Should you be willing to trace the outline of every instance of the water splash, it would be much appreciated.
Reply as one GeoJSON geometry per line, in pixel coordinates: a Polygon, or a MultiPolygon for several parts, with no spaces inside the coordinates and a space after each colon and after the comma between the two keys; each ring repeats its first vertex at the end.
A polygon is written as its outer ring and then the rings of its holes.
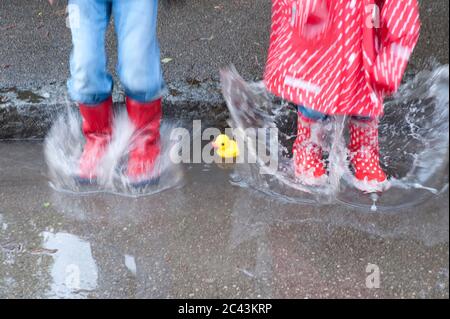
{"type": "MultiPolygon", "coordinates": [[[[346,117],[336,117],[313,129],[313,134],[324,137],[320,142],[324,150],[324,156],[329,172],[328,180],[320,186],[308,186],[301,183],[295,178],[292,160],[292,148],[296,135],[297,112],[295,107],[272,96],[266,90],[263,83],[248,83],[242,79],[233,67],[221,71],[223,93],[231,115],[230,125],[242,132],[249,128],[269,128],[275,126],[279,128],[279,153],[270,155],[278,159],[278,171],[274,174],[260,174],[262,160],[255,164],[238,165],[230,181],[234,184],[244,187],[250,187],[267,194],[289,202],[312,203],[332,203],[337,201],[374,211],[413,206],[447,190],[448,185],[449,113],[448,105],[449,83],[449,66],[434,65],[428,70],[424,70],[406,82],[401,88],[398,93],[385,103],[385,115],[380,122],[380,137],[382,166],[390,176],[389,189],[380,194],[365,194],[358,190],[349,166],[346,144],[348,138],[346,117]]],[[[247,143],[247,149],[259,144],[246,135],[239,138],[247,143]]]]}
{"type": "Polygon", "coordinates": [[[155,165],[155,170],[160,170],[161,176],[158,185],[150,185],[143,188],[136,188],[130,185],[130,181],[125,174],[128,155],[135,136],[133,127],[125,111],[121,110],[115,111],[112,140],[99,166],[96,186],[80,186],[74,178],[77,172],[79,159],[81,155],[84,142],[84,138],[81,131],[81,122],[79,114],[73,108],[68,107],[66,112],[57,118],[45,140],[44,150],[50,178],[50,184],[55,190],[64,192],[90,194],[104,192],[127,196],[136,197],[155,194],[168,189],[181,186],[183,181],[181,166],[173,164],[169,157],[172,149],[178,147],[179,142],[170,140],[170,133],[174,127],[179,126],[174,123],[162,122],[161,129],[162,148],[160,158],[155,165]]]}

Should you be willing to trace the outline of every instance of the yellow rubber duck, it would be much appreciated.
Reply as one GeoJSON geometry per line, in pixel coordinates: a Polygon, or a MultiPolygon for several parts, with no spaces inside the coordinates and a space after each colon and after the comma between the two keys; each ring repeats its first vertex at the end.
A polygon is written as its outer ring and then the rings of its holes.
{"type": "Polygon", "coordinates": [[[216,149],[216,153],[222,158],[226,159],[235,158],[239,156],[239,149],[236,141],[235,141],[231,139],[226,135],[222,134],[218,136],[212,144],[213,148],[216,149]]]}

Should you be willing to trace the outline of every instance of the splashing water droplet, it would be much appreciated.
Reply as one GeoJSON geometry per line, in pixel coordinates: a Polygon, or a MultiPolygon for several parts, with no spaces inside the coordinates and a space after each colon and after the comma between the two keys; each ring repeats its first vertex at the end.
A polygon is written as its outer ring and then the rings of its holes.
{"type": "Polygon", "coordinates": [[[370,196],[373,202],[373,206],[372,204],[371,209],[372,212],[376,212],[378,210],[377,206],[377,202],[379,198],[378,194],[374,193],[373,193],[371,194],[370,195],[370,196]]]}

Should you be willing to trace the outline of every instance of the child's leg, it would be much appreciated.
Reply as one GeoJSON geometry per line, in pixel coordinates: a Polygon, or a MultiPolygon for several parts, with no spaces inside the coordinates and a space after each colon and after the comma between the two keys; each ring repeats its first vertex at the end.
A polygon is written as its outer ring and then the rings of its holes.
{"type": "Polygon", "coordinates": [[[132,184],[138,187],[157,182],[159,178],[159,170],[158,165],[160,153],[160,125],[162,113],[161,102],[161,96],[165,86],[162,76],[159,45],[156,32],[157,24],[157,14],[158,0],[113,0],[113,11],[118,41],[118,71],[121,82],[124,87],[127,97],[127,109],[130,120],[134,125],[137,133],[129,154],[127,174],[132,184]]]}
{"type": "Polygon", "coordinates": [[[322,137],[321,122],[327,119],[327,115],[317,112],[300,105],[298,113],[298,131],[296,140],[294,144],[294,163],[296,176],[300,178],[307,183],[314,184],[314,180],[323,176],[326,174],[325,166],[323,160],[322,149],[320,145],[320,141],[322,137]]]}
{"type": "Polygon", "coordinates": [[[157,37],[157,18],[158,0],[113,0],[113,12],[118,41],[118,71],[120,79],[128,97],[139,102],[146,102],[153,101],[160,98],[165,87],[162,75],[159,44],[157,37]]]}
{"type": "Polygon", "coordinates": [[[73,46],[70,66],[71,76],[68,82],[68,90],[72,99],[78,102],[82,121],[82,131],[86,140],[80,160],[76,178],[81,183],[94,183],[96,179],[98,166],[110,141],[112,130],[112,103],[111,94],[113,85],[112,78],[107,71],[107,62],[105,44],[105,35],[110,20],[111,6],[110,2],[102,0],[69,0],[69,15],[71,27],[73,46]]]}
{"type": "Polygon", "coordinates": [[[107,71],[107,61],[105,43],[105,35],[109,23],[111,10],[111,5],[108,1],[100,0],[69,0],[69,18],[71,22],[71,28],[73,47],[70,64],[71,77],[68,81],[68,87],[69,93],[73,100],[83,104],[94,105],[102,102],[108,99],[111,95],[113,84],[112,78],[107,71]]]}
{"type": "Polygon", "coordinates": [[[350,140],[349,147],[351,158],[351,162],[354,169],[356,178],[361,181],[373,181],[383,183],[387,178],[380,165],[379,142],[379,136],[378,128],[379,120],[374,118],[366,117],[352,117],[349,124],[350,134],[350,140]]]}

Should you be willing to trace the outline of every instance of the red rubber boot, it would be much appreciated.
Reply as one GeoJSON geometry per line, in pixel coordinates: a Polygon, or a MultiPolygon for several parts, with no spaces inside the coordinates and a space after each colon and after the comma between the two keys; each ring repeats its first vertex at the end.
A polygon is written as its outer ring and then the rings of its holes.
{"type": "Polygon", "coordinates": [[[93,105],[79,104],[79,108],[82,119],[82,132],[86,140],[81,157],[79,161],[79,171],[76,177],[77,181],[81,184],[95,184],[96,182],[98,166],[102,158],[111,139],[112,129],[112,97],[97,105],[93,105]]]}
{"type": "Polygon", "coordinates": [[[158,167],[160,155],[160,127],[162,112],[161,99],[146,103],[142,103],[127,97],[126,101],[129,118],[133,124],[135,129],[135,133],[128,161],[127,175],[130,180],[132,186],[137,187],[145,187],[145,186],[158,183],[160,172],[158,167]]]}
{"type": "Polygon", "coordinates": [[[349,124],[350,136],[350,143],[348,147],[350,152],[350,157],[351,161],[357,181],[376,185],[385,183],[387,179],[386,175],[380,165],[380,159],[378,133],[378,120],[364,121],[353,119],[351,119],[349,124]]]}
{"type": "Polygon", "coordinates": [[[298,134],[294,146],[294,161],[296,177],[306,184],[316,184],[321,183],[322,179],[326,176],[326,171],[323,159],[322,148],[316,143],[312,137],[312,131],[311,126],[315,124],[316,122],[299,115],[298,122],[298,134]]]}

